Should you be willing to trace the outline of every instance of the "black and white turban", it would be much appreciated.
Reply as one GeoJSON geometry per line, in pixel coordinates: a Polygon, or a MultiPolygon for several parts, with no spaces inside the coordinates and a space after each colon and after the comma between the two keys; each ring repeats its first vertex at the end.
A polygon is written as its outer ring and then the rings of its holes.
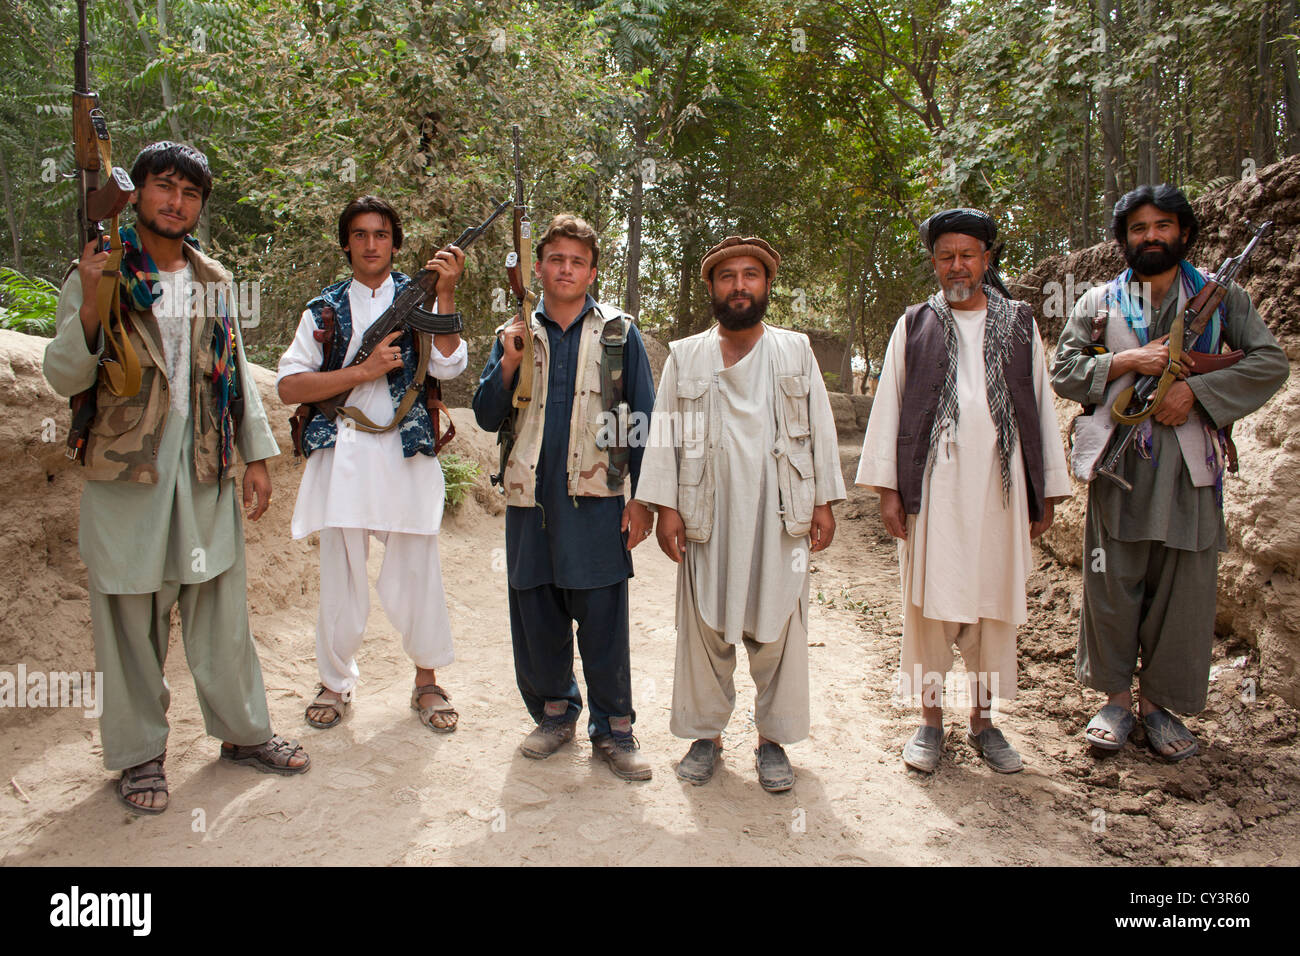
{"type": "Polygon", "coordinates": [[[955,232],[971,236],[983,242],[986,249],[992,250],[990,265],[983,278],[983,282],[993,287],[1006,297],[1011,298],[1003,283],[998,268],[1003,246],[994,247],[998,228],[992,218],[980,210],[969,208],[951,208],[936,213],[923,222],[919,228],[920,236],[923,243],[932,254],[937,240],[944,233],[955,232]]]}
{"type": "Polygon", "coordinates": [[[923,243],[929,251],[933,252],[935,243],[941,234],[955,232],[972,236],[984,242],[986,248],[991,247],[997,236],[997,228],[992,218],[982,211],[969,208],[952,208],[936,213],[923,222],[920,227],[920,236],[923,243]]]}

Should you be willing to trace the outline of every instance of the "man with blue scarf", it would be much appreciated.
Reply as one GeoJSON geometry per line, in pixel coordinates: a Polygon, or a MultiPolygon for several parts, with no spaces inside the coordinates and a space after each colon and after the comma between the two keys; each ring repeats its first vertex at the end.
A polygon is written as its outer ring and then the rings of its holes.
{"type": "Polygon", "coordinates": [[[100,722],[104,766],[123,773],[116,793],[135,812],[157,814],[167,807],[168,791],[163,768],[169,729],[166,717],[171,692],[164,675],[171,609],[179,605],[184,645],[208,733],[223,740],[220,758],[283,774],[301,773],[311,765],[301,746],[272,734],[264,686],[248,619],[241,505],[255,521],[268,507],[272,487],[264,461],[279,452],[243,352],[230,273],[190,236],[212,189],[212,176],[204,154],[188,146],[163,141],[142,149],[131,170],[136,225],[122,230],[120,308],[124,333],[141,364],[139,389],[118,395],[105,368],[115,350],[107,348],[96,296],[110,294],[109,254],[90,242],[64,284],[57,312],[57,334],[45,351],[44,372],[55,392],[68,397],[95,386],[97,407],[86,446],[78,544],[87,569],[93,636],[104,707],[100,722]],[[240,498],[232,471],[238,457],[247,462],[240,498]]]}
{"type": "Polygon", "coordinates": [[[1200,353],[1239,348],[1245,355],[1232,366],[1176,381],[1119,462],[1118,473],[1133,485],[1131,492],[1104,478],[1093,480],[1114,397],[1137,376],[1159,376],[1168,366],[1170,328],[1206,280],[1184,257],[1196,240],[1198,224],[1189,202],[1177,188],[1142,186],[1123,196],[1113,209],[1112,233],[1130,267],[1111,282],[1088,291],[1076,304],[1059,340],[1052,383],[1059,395],[1090,408],[1075,422],[1072,461],[1076,476],[1091,481],[1083,551],[1083,598],[1075,675],[1081,682],[1108,695],[1108,701],[1084,731],[1088,744],[1100,750],[1120,750],[1135,727],[1131,679],[1138,672],[1140,717],[1151,749],[1171,763],[1195,755],[1200,744],[1174,713],[1198,713],[1205,705],[1214,631],[1218,552],[1227,549],[1221,497],[1229,425],[1266,403],[1288,376],[1288,360],[1242,288],[1234,285],[1193,348],[1200,353]]]}

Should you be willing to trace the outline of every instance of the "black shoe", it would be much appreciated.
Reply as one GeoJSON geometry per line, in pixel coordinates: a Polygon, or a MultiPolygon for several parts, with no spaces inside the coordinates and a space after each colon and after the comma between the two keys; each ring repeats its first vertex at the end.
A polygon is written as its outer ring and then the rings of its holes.
{"type": "Polygon", "coordinates": [[[676,773],[679,778],[694,785],[703,785],[712,778],[721,749],[713,739],[699,739],[692,743],[688,752],[677,765],[676,773]]]}
{"type": "Polygon", "coordinates": [[[768,792],[782,792],[791,789],[794,784],[794,774],[783,748],[774,742],[764,742],[755,750],[756,764],[760,785],[768,792]]]}

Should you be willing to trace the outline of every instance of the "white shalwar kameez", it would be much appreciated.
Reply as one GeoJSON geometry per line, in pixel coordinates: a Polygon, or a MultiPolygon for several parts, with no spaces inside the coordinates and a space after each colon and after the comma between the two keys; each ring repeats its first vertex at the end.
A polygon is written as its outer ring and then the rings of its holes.
{"type": "MultiPolygon", "coordinates": [[[[953,311],[958,337],[957,389],[960,412],[955,435],[951,427],[941,436],[923,480],[919,514],[906,517],[907,539],[898,541],[904,617],[898,693],[905,701],[923,695],[926,706],[941,706],[939,691],[953,662],[953,643],[961,651],[969,683],[978,678],[991,699],[1011,699],[1017,690],[1016,631],[1027,619],[1025,583],[1032,566],[1026,480],[1018,440],[1012,451],[1010,495],[1004,504],[995,426],[987,398],[983,341],[987,311],[953,311]]],[[[890,338],[855,481],[859,485],[898,490],[896,446],[905,381],[906,323],[900,318],[890,338]]],[[[1045,360],[1038,329],[1034,324],[1033,367],[1043,452],[1045,499],[1067,497],[1072,493],[1051,391],[1045,387],[1045,360]]],[[[966,690],[969,704],[984,706],[966,690]]]]}
{"type": "MultiPolygon", "coordinates": [[[[363,432],[342,418],[335,446],[314,451],[306,463],[292,522],[292,535],[296,540],[320,532],[321,592],[316,641],[321,682],[329,689],[350,695],[359,677],[354,655],[361,643],[368,614],[369,589],[366,565],[371,534],[385,545],[385,556],[375,588],[390,620],[403,636],[403,648],[418,668],[437,669],[452,663],[454,655],[437,545],[445,498],[444,478],[438,458],[422,454],[404,458],[399,428],[376,434],[363,432]]],[[[368,328],[393,303],[394,287],[391,277],[376,291],[354,280],[349,288],[352,334],[343,364],[352,361],[368,328]]],[[[303,313],[294,341],[280,361],[277,382],[292,374],[321,370],[324,344],[314,341],[315,324],[309,309],[303,313]]],[[[386,375],[352,389],[348,400],[376,424],[387,424],[395,412],[386,375]]],[[[433,348],[426,374],[441,379],[455,378],[467,367],[467,348],[463,340],[450,357],[433,348]]]]}

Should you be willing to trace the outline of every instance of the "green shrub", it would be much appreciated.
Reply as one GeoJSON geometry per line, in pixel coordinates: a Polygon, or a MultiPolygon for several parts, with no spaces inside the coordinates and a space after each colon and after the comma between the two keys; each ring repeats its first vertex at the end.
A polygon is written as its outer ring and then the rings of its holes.
{"type": "Polygon", "coordinates": [[[474,484],[480,470],[477,462],[451,453],[439,454],[444,476],[446,492],[446,502],[449,508],[457,508],[474,484]]]}
{"type": "Polygon", "coordinates": [[[56,330],[56,317],[59,289],[47,280],[39,277],[27,277],[9,267],[0,267],[0,328],[53,338],[56,330]]]}

